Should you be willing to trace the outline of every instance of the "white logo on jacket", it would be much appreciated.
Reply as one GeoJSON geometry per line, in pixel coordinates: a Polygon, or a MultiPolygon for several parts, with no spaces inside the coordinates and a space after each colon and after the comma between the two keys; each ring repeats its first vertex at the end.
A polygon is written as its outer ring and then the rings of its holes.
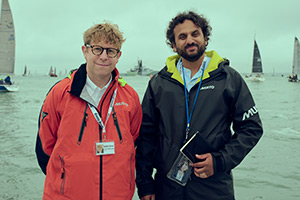
{"type": "Polygon", "coordinates": [[[247,111],[243,114],[243,118],[242,121],[244,121],[244,120],[249,118],[258,113],[256,106],[251,107],[248,111],[247,111]]]}
{"type": "Polygon", "coordinates": [[[200,91],[201,90],[205,90],[212,89],[212,90],[216,87],[213,85],[208,85],[210,86],[205,86],[201,87],[200,91]]]}
{"type": "Polygon", "coordinates": [[[119,102],[114,104],[116,105],[114,106],[120,106],[124,105],[128,107],[128,104],[124,102],[119,102]]]}

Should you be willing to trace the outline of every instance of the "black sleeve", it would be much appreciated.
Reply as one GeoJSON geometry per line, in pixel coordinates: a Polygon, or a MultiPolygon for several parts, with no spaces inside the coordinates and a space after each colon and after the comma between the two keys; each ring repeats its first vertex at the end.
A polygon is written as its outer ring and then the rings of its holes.
{"type": "Polygon", "coordinates": [[[39,165],[44,174],[46,175],[46,168],[50,157],[45,153],[44,153],[41,142],[39,135],[40,134],[37,134],[36,147],[35,149],[36,155],[38,162],[39,165]]]}
{"type": "Polygon", "coordinates": [[[138,194],[140,198],[146,195],[155,194],[154,181],[152,177],[153,169],[153,158],[155,153],[156,145],[156,137],[155,120],[156,122],[155,115],[154,101],[151,89],[150,84],[149,84],[144,96],[142,104],[143,113],[143,117],[141,126],[139,136],[136,143],[137,144],[136,155],[136,181],[138,190],[138,194]]]}

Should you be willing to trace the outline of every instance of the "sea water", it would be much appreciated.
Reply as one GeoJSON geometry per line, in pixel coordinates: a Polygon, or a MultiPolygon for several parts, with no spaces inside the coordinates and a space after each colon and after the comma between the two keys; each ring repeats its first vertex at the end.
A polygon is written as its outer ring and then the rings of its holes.
{"type": "MultiPolygon", "coordinates": [[[[300,199],[300,114],[300,83],[294,83],[288,82],[286,78],[279,76],[271,76],[266,76],[265,82],[247,82],[256,102],[263,124],[264,130],[264,134],[258,144],[248,155],[240,165],[233,170],[235,191],[237,200],[295,200],[300,199]]],[[[47,92],[51,86],[64,77],[32,76],[15,76],[13,80],[19,87],[19,91],[14,93],[0,93],[0,199],[11,200],[27,199],[30,200],[38,200],[42,199],[43,187],[45,178],[37,163],[35,155],[35,145],[37,133],[37,127],[39,111],[47,92]]],[[[141,101],[150,77],[142,76],[131,77],[127,76],[125,79],[138,93],[141,101]]],[[[135,192],[134,200],[138,199],[135,192]]]]}

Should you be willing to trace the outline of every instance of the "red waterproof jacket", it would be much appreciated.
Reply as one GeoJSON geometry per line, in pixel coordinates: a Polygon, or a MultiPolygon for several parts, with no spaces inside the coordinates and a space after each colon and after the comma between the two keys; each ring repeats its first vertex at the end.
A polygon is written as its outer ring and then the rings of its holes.
{"type": "Polygon", "coordinates": [[[97,109],[101,117],[103,122],[105,122],[110,102],[115,89],[117,88],[117,93],[112,112],[107,122],[105,135],[90,109],[87,102],[79,97],[86,81],[86,65],[84,64],[69,77],[62,80],[52,87],[45,100],[40,113],[39,126],[36,148],[36,153],[40,167],[46,175],[43,198],[44,200],[53,199],[58,200],[62,199],[83,200],[81,199],[125,200],[132,199],[135,188],[135,148],[134,141],[137,139],[142,118],[142,112],[138,94],[127,84],[123,81],[119,79],[119,73],[117,69],[112,72],[113,78],[111,83],[101,99],[97,109]],[[96,156],[95,149],[95,143],[105,138],[105,141],[114,141],[115,147],[115,154],[96,156]]]}

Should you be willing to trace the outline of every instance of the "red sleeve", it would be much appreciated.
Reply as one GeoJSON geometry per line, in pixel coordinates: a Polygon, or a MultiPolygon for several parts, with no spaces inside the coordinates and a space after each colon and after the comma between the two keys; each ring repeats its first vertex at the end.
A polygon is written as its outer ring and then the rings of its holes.
{"type": "Polygon", "coordinates": [[[43,150],[46,154],[50,156],[51,154],[57,139],[57,131],[59,126],[60,120],[60,116],[57,110],[58,110],[59,100],[60,99],[57,95],[57,93],[54,87],[48,94],[45,100],[41,110],[39,121],[40,126],[39,129],[39,135],[41,142],[43,150]]]}
{"type": "Polygon", "coordinates": [[[134,141],[138,138],[139,134],[139,132],[142,120],[142,110],[141,105],[138,94],[134,91],[134,106],[135,104],[133,114],[131,117],[131,131],[134,141]]]}

